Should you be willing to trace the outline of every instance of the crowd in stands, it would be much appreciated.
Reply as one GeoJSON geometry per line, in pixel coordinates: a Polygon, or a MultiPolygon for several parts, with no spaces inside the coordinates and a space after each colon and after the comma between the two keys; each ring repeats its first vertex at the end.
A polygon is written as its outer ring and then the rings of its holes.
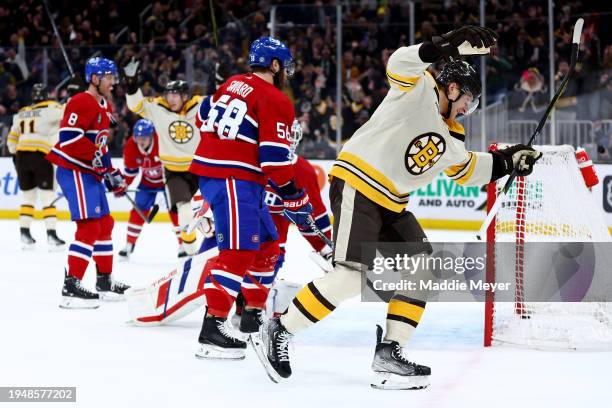
{"type": "MultiPolygon", "coordinates": [[[[217,62],[225,65],[230,73],[247,72],[248,44],[257,37],[269,34],[270,6],[276,4],[276,35],[288,43],[299,66],[286,91],[295,103],[296,116],[301,122],[305,136],[301,148],[309,157],[332,157],[335,153],[336,129],[339,121],[335,115],[337,70],[342,70],[342,138],[347,139],[368,120],[388,90],[384,67],[389,56],[398,46],[409,45],[409,2],[397,0],[350,0],[343,13],[342,60],[336,60],[335,1],[278,1],[218,0],[211,3],[207,0],[160,1],[152,3],[141,0],[95,0],[84,2],[55,0],[49,2],[61,36],[75,71],[82,72],[85,60],[96,53],[114,59],[121,67],[134,57],[142,62],[144,95],[157,95],[169,79],[189,79],[194,95],[214,92],[213,68],[217,62]],[[143,10],[142,18],[131,10],[143,10]]],[[[538,119],[549,98],[548,83],[549,64],[547,2],[520,0],[492,0],[486,2],[486,25],[500,33],[499,46],[493,49],[486,63],[488,102],[506,101],[510,119],[538,119]]],[[[577,70],[558,108],[559,118],[596,121],[612,117],[612,15],[604,3],[558,0],[555,9],[555,76],[558,81],[567,70],[573,24],[579,15],[585,17],[582,52],[577,70]]],[[[45,69],[51,89],[69,74],[44,8],[39,0],[7,0],[0,7],[0,115],[10,122],[10,115],[28,102],[31,85],[42,80],[45,69]]],[[[464,24],[479,24],[479,2],[474,0],[416,2],[415,11],[415,42],[420,42],[464,24]]],[[[113,143],[113,151],[119,152],[132,123],[137,119],[125,107],[125,92],[119,84],[115,91],[114,105],[120,122],[113,143]]],[[[607,152],[611,138],[604,132],[594,136],[607,152]]]]}

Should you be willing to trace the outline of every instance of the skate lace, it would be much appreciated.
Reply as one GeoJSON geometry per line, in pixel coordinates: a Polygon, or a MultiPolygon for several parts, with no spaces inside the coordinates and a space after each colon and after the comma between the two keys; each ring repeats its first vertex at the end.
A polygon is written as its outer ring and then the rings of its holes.
{"type": "Polygon", "coordinates": [[[76,287],[81,291],[88,295],[94,295],[94,292],[90,291],[90,290],[83,286],[80,280],[77,280],[76,283],[76,287]]]}
{"type": "Polygon", "coordinates": [[[217,326],[221,334],[228,339],[237,340],[237,339],[233,334],[229,326],[227,325],[225,320],[220,320],[218,321],[217,322],[217,326]]]}
{"type": "Polygon", "coordinates": [[[396,359],[397,360],[405,364],[413,366],[416,366],[416,364],[412,362],[404,355],[402,347],[400,345],[396,343],[394,346],[394,348],[393,352],[396,359]]]}
{"type": "Polygon", "coordinates": [[[288,347],[289,349],[290,340],[292,336],[289,332],[284,331],[279,333],[277,338],[278,340],[277,353],[279,362],[289,361],[289,352],[288,347]]]}

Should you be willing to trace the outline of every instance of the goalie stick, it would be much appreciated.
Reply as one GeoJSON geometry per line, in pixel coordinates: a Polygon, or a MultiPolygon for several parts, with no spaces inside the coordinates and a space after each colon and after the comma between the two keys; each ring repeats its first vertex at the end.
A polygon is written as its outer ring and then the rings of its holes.
{"type": "MultiPolygon", "coordinates": [[[[549,104],[536,129],[528,141],[527,146],[532,146],[535,140],[541,133],[552,110],[565,90],[571,76],[573,75],[578,57],[581,36],[584,20],[580,17],[576,22],[574,27],[572,43],[571,58],[569,70],[565,76],[559,88],[549,104]]],[[[477,235],[478,240],[482,240],[486,235],[486,231],[500,209],[503,203],[503,199],[507,194],[517,175],[518,168],[516,166],[503,187],[498,193],[496,197],[495,202],[488,214],[477,235]]]]}

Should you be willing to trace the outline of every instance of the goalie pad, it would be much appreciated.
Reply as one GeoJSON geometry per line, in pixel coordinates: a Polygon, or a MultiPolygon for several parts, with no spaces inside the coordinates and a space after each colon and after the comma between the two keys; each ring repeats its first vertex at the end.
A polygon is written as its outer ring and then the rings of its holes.
{"type": "Polygon", "coordinates": [[[278,279],[271,288],[266,303],[266,311],[265,313],[267,317],[279,316],[279,315],[284,313],[288,308],[293,299],[297,294],[303,285],[294,282],[278,279]]]}
{"type": "Polygon", "coordinates": [[[135,324],[141,326],[155,326],[175,321],[187,315],[206,304],[203,287],[205,278],[204,270],[207,261],[218,255],[218,249],[214,247],[185,261],[167,275],[144,287],[132,287],[125,292],[130,317],[135,324]]]}

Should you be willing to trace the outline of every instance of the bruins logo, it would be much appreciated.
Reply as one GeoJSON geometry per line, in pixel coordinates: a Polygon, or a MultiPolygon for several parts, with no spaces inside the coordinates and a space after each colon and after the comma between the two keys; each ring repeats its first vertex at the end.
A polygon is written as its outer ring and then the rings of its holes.
{"type": "Polygon", "coordinates": [[[438,134],[431,132],[416,137],[410,144],[407,149],[405,157],[405,164],[408,172],[414,175],[421,175],[432,167],[442,156],[446,149],[446,144],[443,138],[438,134]]]}
{"type": "Polygon", "coordinates": [[[176,143],[180,144],[184,144],[189,142],[193,138],[194,134],[194,130],[192,126],[187,122],[180,120],[172,122],[169,126],[168,131],[169,135],[176,143]]]}

